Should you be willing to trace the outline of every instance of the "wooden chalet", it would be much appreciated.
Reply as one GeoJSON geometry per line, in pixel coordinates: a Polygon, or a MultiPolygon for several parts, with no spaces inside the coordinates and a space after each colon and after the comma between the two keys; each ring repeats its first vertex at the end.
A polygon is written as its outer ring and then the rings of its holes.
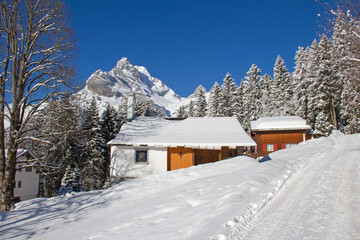
{"type": "Polygon", "coordinates": [[[163,172],[221,160],[231,157],[242,155],[248,155],[251,151],[255,151],[256,144],[243,129],[237,119],[224,117],[216,118],[196,118],[178,119],[174,120],[158,118],[141,117],[130,122],[124,124],[120,132],[115,139],[108,143],[111,147],[111,176],[116,178],[131,177],[137,177],[149,174],[163,172]]]}
{"type": "Polygon", "coordinates": [[[311,127],[307,124],[305,120],[297,116],[284,116],[280,117],[262,117],[255,121],[250,121],[250,131],[252,139],[256,142],[257,148],[256,157],[262,157],[272,152],[282,149],[288,148],[301,142],[307,140],[311,138],[311,127]]]}

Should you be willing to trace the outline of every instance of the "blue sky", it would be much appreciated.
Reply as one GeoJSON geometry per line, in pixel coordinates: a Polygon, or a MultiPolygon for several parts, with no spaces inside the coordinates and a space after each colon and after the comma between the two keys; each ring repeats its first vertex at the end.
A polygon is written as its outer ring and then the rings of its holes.
{"type": "Polygon", "coordinates": [[[145,66],[153,77],[157,77],[181,96],[185,97],[192,93],[200,83],[209,91],[216,80],[220,85],[227,72],[231,73],[237,84],[243,79],[252,64],[257,64],[261,69],[263,74],[273,74],[273,67],[278,54],[283,58],[289,70],[293,72],[295,52],[299,46],[308,46],[318,34],[317,17],[320,6],[313,0],[197,0],[66,0],[67,5],[72,13],[72,25],[79,40],[80,51],[78,57],[78,77],[80,82],[84,84],[87,78],[98,69],[105,71],[110,71],[121,57],[127,57],[132,64],[145,66]]]}

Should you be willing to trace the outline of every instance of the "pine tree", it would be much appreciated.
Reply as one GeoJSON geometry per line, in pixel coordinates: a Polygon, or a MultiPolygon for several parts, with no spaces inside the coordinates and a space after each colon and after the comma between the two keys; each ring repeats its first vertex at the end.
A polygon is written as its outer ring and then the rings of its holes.
{"type": "Polygon", "coordinates": [[[314,134],[317,135],[323,136],[327,136],[331,133],[334,128],[330,123],[328,115],[326,115],[322,110],[317,116],[315,122],[315,129],[314,134]]]}
{"type": "Polygon", "coordinates": [[[100,189],[105,181],[106,177],[105,160],[105,156],[104,152],[105,144],[101,133],[100,126],[100,119],[98,111],[97,103],[94,97],[93,100],[88,108],[87,108],[84,125],[84,130],[86,130],[88,134],[88,140],[86,148],[87,150],[87,154],[86,167],[83,176],[83,182],[85,190],[89,190],[100,189]]]}
{"type": "Polygon", "coordinates": [[[193,100],[191,100],[189,104],[188,111],[188,116],[191,117],[195,117],[195,109],[193,100]]]}
{"type": "Polygon", "coordinates": [[[304,51],[302,47],[300,47],[296,53],[295,59],[296,61],[295,70],[293,74],[294,84],[295,89],[294,94],[296,105],[295,103],[296,109],[295,114],[303,118],[303,119],[307,119],[309,112],[309,105],[308,107],[309,98],[308,91],[310,83],[309,79],[307,77],[309,69],[308,70],[307,63],[309,60],[309,47],[304,51]]]}
{"type": "Polygon", "coordinates": [[[243,79],[240,83],[240,85],[237,89],[237,93],[238,105],[239,105],[236,111],[236,115],[240,120],[242,123],[245,116],[244,103],[245,100],[244,95],[244,81],[243,79]]]}
{"type": "Polygon", "coordinates": [[[272,94],[273,82],[272,77],[267,74],[265,74],[265,75],[261,77],[261,89],[260,87],[261,95],[261,101],[260,99],[261,104],[261,108],[262,116],[273,116],[275,111],[273,104],[272,94]]]}
{"type": "Polygon", "coordinates": [[[103,139],[104,145],[104,154],[105,160],[104,165],[106,179],[110,177],[110,147],[106,145],[110,141],[115,138],[118,133],[119,133],[121,126],[123,122],[121,118],[118,115],[117,111],[109,104],[108,104],[105,110],[102,115],[101,120],[100,126],[101,128],[101,135],[103,139]]]}
{"type": "Polygon", "coordinates": [[[292,109],[293,111],[292,100],[293,94],[291,76],[286,67],[283,59],[279,56],[278,56],[275,63],[274,70],[274,76],[273,78],[274,84],[272,96],[274,111],[276,111],[279,116],[285,115],[289,115],[293,114],[292,109]]]}
{"type": "Polygon", "coordinates": [[[318,98],[319,96],[319,104],[318,106],[322,112],[328,116],[329,122],[337,130],[340,101],[340,98],[342,90],[342,82],[340,77],[338,73],[339,67],[333,59],[331,55],[331,51],[327,36],[323,35],[319,43],[319,52],[320,68],[318,82],[319,80],[318,98]]]}
{"type": "Polygon", "coordinates": [[[200,89],[197,95],[197,99],[195,109],[195,117],[205,117],[207,114],[207,103],[204,91],[201,89],[200,89]]]}
{"type": "Polygon", "coordinates": [[[209,101],[209,114],[207,114],[211,117],[220,117],[224,116],[223,109],[224,104],[223,99],[224,99],[222,93],[221,89],[218,83],[216,81],[210,92],[209,101]]]}
{"type": "Polygon", "coordinates": [[[254,63],[250,68],[243,82],[244,86],[243,96],[244,106],[244,118],[240,120],[245,130],[249,130],[250,126],[250,121],[258,119],[261,115],[261,95],[259,82],[260,78],[261,70],[257,67],[254,63]]]}
{"type": "Polygon", "coordinates": [[[64,177],[63,177],[61,182],[61,186],[59,190],[59,194],[57,195],[65,195],[66,193],[79,192],[82,190],[82,185],[80,181],[80,176],[79,172],[77,168],[70,165],[69,164],[65,171],[64,177]]]}
{"type": "Polygon", "coordinates": [[[230,117],[236,115],[236,110],[238,107],[237,91],[237,87],[234,80],[228,72],[223,80],[223,84],[221,89],[222,91],[222,95],[223,101],[222,99],[223,105],[223,110],[224,116],[226,116],[230,117]]]}
{"type": "Polygon", "coordinates": [[[123,101],[119,106],[117,111],[118,113],[119,119],[123,119],[123,120],[127,118],[127,105],[126,101],[123,101]]]}
{"type": "Polygon", "coordinates": [[[360,102],[360,65],[358,60],[360,60],[360,37],[359,21],[356,21],[349,11],[346,16],[340,9],[336,13],[336,20],[333,27],[332,46],[332,60],[334,60],[339,70],[338,76],[343,84],[339,109],[340,109],[339,115],[341,124],[341,129],[347,133],[355,133],[360,131],[360,107],[359,109],[360,102]]]}
{"type": "Polygon", "coordinates": [[[187,118],[187,114],[185,108],[185,106],[181,105],[177,111],[177,117],[180,118],[187,118]]]}
{"type": "Polygon", "coordinates": [[[319,87],[318,83],[319,83],[318,79],[320,75],[320,71],[319,66],[320,64],[318,60],[318,43],[316,39],[315,39],[309,49],[307,57],[307,65],[306,78],[308,83],[307,84],[307,97],[307,114],[306,118],[305,118],[312,128],[313,129],[315,129],[315,121],[316,117],[319,113],[318,105],[318,101],[317,92],[319,87]]]}
{"type": "Polygon", "coordinates": [[[37,168],[40,172],[40,196],[47,197],[57,196],[61,184],[61,180],[64,174],[66,166],[73,164],[81,166],[85,153],[86,135],[83,130],[82,125],[82,121],[83,111],[80,105],[80,101],[70,93],[68,92],[58,98],[50,101],[37,117],[28,125],[35,130],[35,135],[28,135],[32,137],[44,136],[43,141],[39,141],[28,143],[24,147],[31,150],[32,154],[36,157],[37,161],[41,162],[41,167],[37,168]]]}

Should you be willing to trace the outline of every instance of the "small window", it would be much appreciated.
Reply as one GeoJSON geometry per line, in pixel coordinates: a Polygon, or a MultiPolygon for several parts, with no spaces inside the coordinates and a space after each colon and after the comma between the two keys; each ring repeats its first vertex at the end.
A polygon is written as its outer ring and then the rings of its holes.
{"type": "Polygon", "coordinates": [[[274,144],[267,144],[267,151],[274,151],[274,144]]]}
{"type": "Polygon", "coordinates": [[[285,148],[289,148],[296,145],[297,144],[285,144],[285,148]]]}
{"type": "Polygon", "coordinates": [[[21,188],[22,184],[21,180],[20,182],[19,180],[17,183],[17,188],[21,188]]]}
{"type": "Polygon", "coordinates": [[[21,172],[22,172],[22,165],[18,165],[18,170],[16,171],[21,172]]]}
{"type": "Polygon", "coordinates": [[[148,151],[146,150],[136,150],[135,162],[138,163],[147,163],[148,161],[148,151]]]}
{"type": "Polygon", "coordinates": [[[237,156],[243,156],[244,154],[244,148],[243,147],[239,147],[235,150],[237,151],[237,156]]]}
{"type": "Polygon", "coordinates": [[[233,155],[233,151],[232,150],[228,150],[228,157],[232,157],[233,155]]]}
{"type": "Polygon", "coordinates": [[[25,167],[25,172],[32,172],[32,167],[27,167],[26,169],[25,167]]]}

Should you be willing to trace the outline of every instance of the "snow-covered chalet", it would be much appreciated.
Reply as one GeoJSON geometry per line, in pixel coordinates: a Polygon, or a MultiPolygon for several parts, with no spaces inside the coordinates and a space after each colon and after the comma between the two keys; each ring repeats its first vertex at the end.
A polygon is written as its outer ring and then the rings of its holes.
{"type": "Polygon", "coordinates": [[[288,148],[301,142],[307,140],[311,138],[311,127],[307,124],[305,120],[300,117],[296,116],[283,116],[279,117],[262,117],[255,121],[250,121],[250,131],[252,139],[256,142],[257,146],[256,157],[262,157],[274,151],[282,149],[288,148]]]}
{"type": "Polygon", "coordinates": [[[208,117],[202,118],[170,119],[141,117],[124,124],[116,138],[108,143],[111,147],[111,165],[110,173],[113,178],[122,178],[137,177],[145,175],[163,172],[221,160],[231,157],[242,155],[247,155],[255,151],[256,144],[244,130],[236,118],[224,117],[212,118],[208,117]]]}

